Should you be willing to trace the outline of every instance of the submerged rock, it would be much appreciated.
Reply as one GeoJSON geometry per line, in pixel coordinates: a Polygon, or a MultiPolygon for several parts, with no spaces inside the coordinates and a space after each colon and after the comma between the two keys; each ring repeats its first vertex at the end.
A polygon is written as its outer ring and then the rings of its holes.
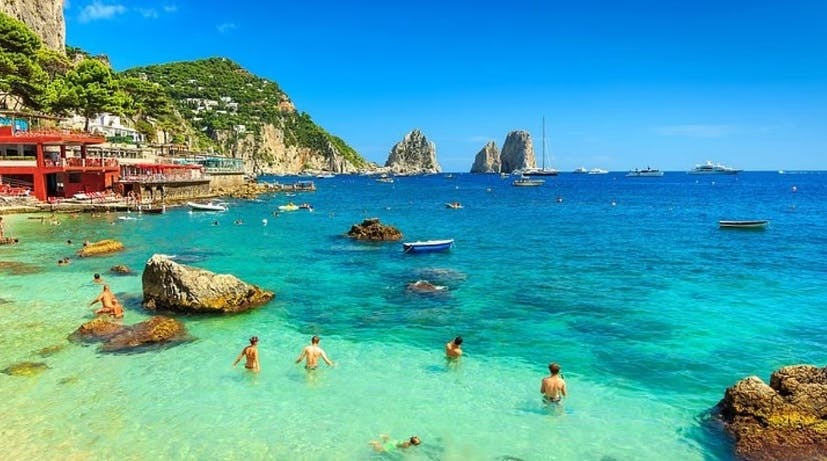
{"type": "Polygon", "coordinates": [[[445,286],[436,285],[426,280],[418,280],[418,281],[409,283],[406,285],[406,289],[413,292],[420,293],[434,293],[441,292],[446,290],[445,286]]]}
{"type": "Polygon", "coordinates": [[[350,237],[358,240],[381,241],[399,241],[402,237],[402,233],[397,229],[388,225],[381,224],[378,218],[369,218],[364,220],[361,224],[354,224],[346,234],[350,237]]]}
{"type": "Polygon", "coordinates": [[[35,362],[26,361],[13,364],[2,370],[2,373],[13,376],[33,376],[42,372],[49,368],[48,365],[42,362],[35,362]]]}
{"type": "Polygon", "coordinates": [[[40,349],[37,353],[40,357],[48,357],[57,353],[63,350],[67,346],[66,342],[61,344],[57,344],[40,349]]]}
{"type": "Polygon", "coordinates": [[[186,330],[182,322],[165,316],[155,316],[145,321],[132,325],[122,325],[103,318],[97,318],[82,325],[71,337],[72,339],[92,342],[103,341],[100,350],[106,352],[121,352],[149,346],[181,342],[185,340],[187,336],[186,330]]]}
{"type": "Polygon", "coordinates": [[[22,262],[12,261],[0,261],[0,272],[8,273],[10,275],[24,275],[37,273],[42,271],[41,267],[31,264],[22,262]]]}
{"type": "Polygon", "coordinates": [[[156,254],[148,260],[142,275],[143,295],[143,306],[151,310],[161,309],[191,313],[232,313],[245,311],[270,301],[274,296],[273,292],[264,290],[257,286],[248,284],[229,274],[217,274],[206,270],[188,266],[174,262],[168,256],[156,254]]]}
{"type": "Polygon", "coordinates": [[[77,253],[80,257],[86,257],[102,255],[114,253],[123,250],[124,246],[121,242],[114,240],[102,240],[97,242],[85,244],[77,253]]]}
{"type": "Polygon", "coordinates": [[[167,343],[181,342],[186,335],[186,333],[183,323],[173,318],[162,316],[155,316],[146,321],[128,327],[125,331],[111,338],[102,344],[100,350],[106,352],[118,352],[143,347],[167,343]]]}
{"type": "Polygon", "coordinates": [[[131,269],[128,266],[119,264],[111,267],[110,272],[115,274],[122,275],[127,275],[132,273],[131,269]]]}
{"type": "Polygon", "coordinates": [[[725,396],[717,406],[716,411],[728,430],[736,438],[736,451],[739,457],[753,461],[776,460],[807,460],[826,459],[827,447],[827,367],[819,368],[809,365],[796,365],[782,368],[772,374],[769,386],[756,376],[747,377],[726,390],[725,396]]]}

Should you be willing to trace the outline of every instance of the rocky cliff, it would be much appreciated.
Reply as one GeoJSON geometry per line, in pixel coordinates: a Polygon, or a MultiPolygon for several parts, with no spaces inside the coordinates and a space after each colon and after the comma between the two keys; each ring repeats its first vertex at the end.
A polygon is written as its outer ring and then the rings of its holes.
{"type": "Polygon", "coordinates": [[[501,170],[501,159],[499,149],[494,141],[489,141],[476,155],[474,163],[471,168],[470,173],[499,173],[501,170]]]}
{"type": "Polygon", "coordinates": [[[536,160],[530,133],[523,131],[511,131],[507,136],[501,152],[501,172],[511,173],[516,170],[522,170],[528,168],[536,168],[536,160]]]}
{"type": "Polygon", "coordinates": [[[64,0],[0,0],[0,11],[23,22],[36,33],[47,47],[64,52],[66,31],[63,12],[64,0]]]}
{"type": "Polygon", "coordinates": [[[436,157],[436,149],[435,144],[429,141],[420,130],[416,129],[405,135],[404,139],[393,147],[385,164],[394,173],[418,174],[429,173],[438,173],[442,171],[436,157]]]}

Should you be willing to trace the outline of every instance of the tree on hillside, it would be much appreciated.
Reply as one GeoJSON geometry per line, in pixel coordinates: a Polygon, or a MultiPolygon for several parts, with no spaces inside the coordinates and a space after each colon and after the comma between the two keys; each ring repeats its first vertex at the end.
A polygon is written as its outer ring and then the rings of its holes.
{"type": "Polygon", "coordinates": [[[18,98],[25,105],[34,109],[41,109],[43,102],[44,93],[48,80],[48,74],[42,69],[37,60],[37,54],[42,45],[39,38],[21,22],[4,14],[0,13],[0,93],[18,98]]]}
{"type": "Polygon", "coordinates": [[[69,96],[61,101],[55,109],[59,111],[67,111],[72,110],[86,118],[85,129],[89,130],[89,120],[101,113],[108,112],[121,113],[127,98],[126,94],[118,88],[117,81],[108,67],[97,59],[84,59],[68,72],[61,83],[53,86],[62,86],[64,93],[69,96]]]}

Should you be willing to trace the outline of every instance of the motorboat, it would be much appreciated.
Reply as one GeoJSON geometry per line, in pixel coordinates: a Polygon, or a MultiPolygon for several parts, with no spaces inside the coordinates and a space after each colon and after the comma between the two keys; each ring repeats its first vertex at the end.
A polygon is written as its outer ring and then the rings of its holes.
{"type": "Polygon", "coordinates": [[[376,179],[376,182],[389,183],[394,183],[394,179],[386,174],[382,174],[379,178],[376,179]]]}
{"type": "Polygon", "coordinates": [[[608,174],[609,172],[610,171],[598,168],[594,168],[590,170],[589,170],[587,174],[592,175],[597,175],[608,174]]]}
{"type": "Polygon", "coordinates": [[[313,211],[313,207],[311,204],[307,203],[303,203],[299,205],[298,204],[298,208],[307,210],[311,212],[313,211]]]}
{"type": "Polygon", "coordinates": [[[575,174],[587,174],[588,172],[588,170],[584,167],[579,167],[572,172],[575,174]]]}
{"type": "Polygon", "coordinates": [[[769,220],[722,220],[718,222],[721,229],[763,229],[767,227],[769,220]]]}
{"type": "Polygon", "coordinates": [[[546,181],[542,179],[536,179],[528,177],[523,176],[513,181],[512,184],[517,187],[535,187],[543,185],[546,181]]]}
{"type": "Polygon", "coordinates": [[[191,209],[191,211],[207,211],[220,212],[227,211],[227,207],[226,204],[219,202],[199,203],[195,202],[187,202],[187,204],[191,209]]]}
{"type": "Polygon", "coordinates": [[[660,170],[651,168],[647,166],[645,169],[635,169],[630,171],[625,175],[628,177],[658,177],[663,176],[664,172],[660,170]]]}
{"type": "Polygon", "coordinates": [[[454,244],[454,239],[446,239],[444,240],[433,240],[409,242],[402,243],[404,253],[423,253],[445,251],[451,248],[454,244]]]}
{"type": "Polygon", "coordinates": [[[326,179],[335,178],[335,175],[328,173],[317,174],[316,178],[321,179],[326,179]]]}
{"type": "Polygon", "coordinates": [[[455,202],[444,203],[447,208],[454,209],[459,209],[463,208],[462,204],[459,202],[455,202]]]}
{"type": "Polygon", "coordinates": [[[704,164],[697,164],[693,169],[688,171],[688,174],[725,174],[727,175],[736,174],[744,170],[738,169],[726,166],[719,163],[713,163],[712,161],[708,161],[704,164]]]}
{"type": "Polygon", "coordinates": [[[291,202],[287,203],[289,204],[278,206],[278,211],[290,212],[299,210],[300,207],[291,202]]]}

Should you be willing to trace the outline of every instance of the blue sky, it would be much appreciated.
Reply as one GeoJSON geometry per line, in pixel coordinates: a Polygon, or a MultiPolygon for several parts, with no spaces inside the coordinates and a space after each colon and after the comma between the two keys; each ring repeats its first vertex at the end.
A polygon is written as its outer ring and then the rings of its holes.
{"type": "Polygon", "coordinates": [[[827,169],[827,1],[787,1],[539,1],[319,1],[66,0],[67,44],[108,55],[117,71],[140,65],[226,55],[256,74],[277,81],[299,107],[329,131],[343,138],[369,160],[384,164],[391,146],[416,127],[437,145],[437,156],[445,171],[469,171],[475,155],[489,139],[501,146],[509,130],[531,131],[539,160],[543,115],[546,119],[548,165],[566,171],[582,166],[621,171],[649,165],[667,170],[685,170],[708,159],[751,170],[827,169]]]}

